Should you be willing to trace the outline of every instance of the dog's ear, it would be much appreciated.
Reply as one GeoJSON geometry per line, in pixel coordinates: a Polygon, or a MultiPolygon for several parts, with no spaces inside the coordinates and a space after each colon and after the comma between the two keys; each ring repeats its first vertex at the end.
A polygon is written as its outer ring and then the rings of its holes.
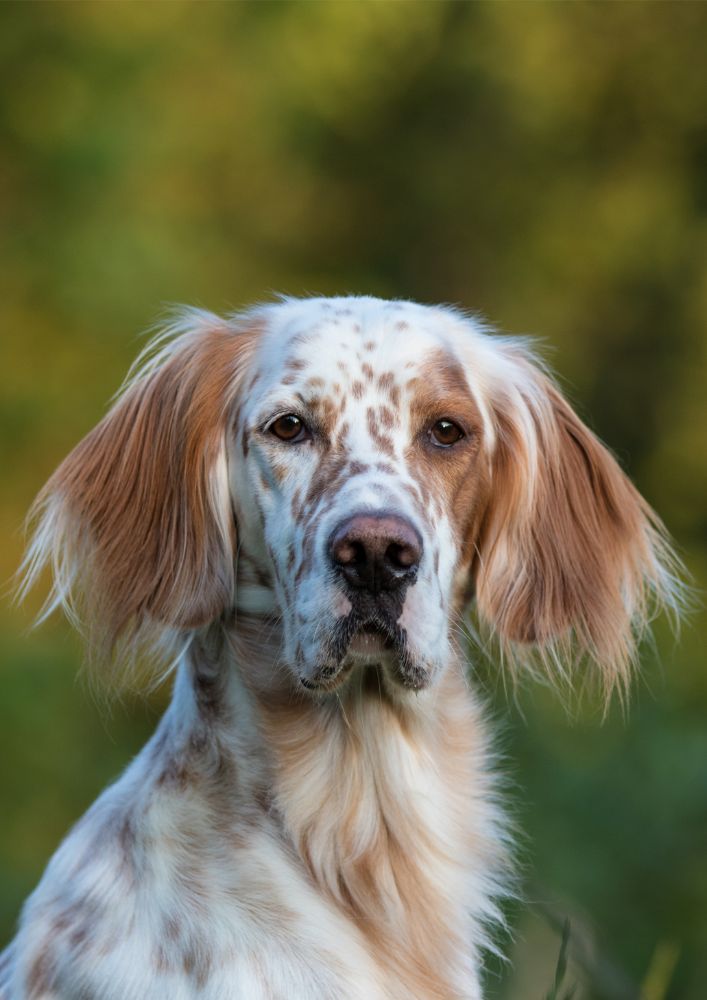
{"type": "Polygon", "coordinates": [[[36,500],[31,516],[36,526],[25,563],[25,591],[48,562],[54,571],[54,587],[44,613],[61,604],[86,632],[91,659],[132,661],[143,644],[156,646],[216,619],[233,601],[235,528],[229,494],[225,441],[233,420],[239,385],[254,342],[253,332],[205,312],[189,311],[158,339],[107,415],[61,464],[36,500]]]}
{"type": "Polygon", "coordinates": [[[600,668],[605,694],[629,680],[636,642],[656,607],[665,604],[675,609],[681,599],[675,559],[660,521],[619,467],[615,459],[573,411],[550,379],[522,348],[507,352],[506,377],[489,400],[494,437],[488,504],[477,541],[475,590],[479,615],[513,656],[535,651],[552,673],[562,675],[573,662],[587,657],[600,668]]]}

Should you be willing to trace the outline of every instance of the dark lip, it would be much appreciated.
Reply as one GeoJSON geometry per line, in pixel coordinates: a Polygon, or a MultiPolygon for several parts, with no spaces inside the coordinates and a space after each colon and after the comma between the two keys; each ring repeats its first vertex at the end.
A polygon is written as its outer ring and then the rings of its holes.
{"type": "Polygon", "coordinates": [[[330,676],[323,678],[318,681],[312,681],[300,675],[299,680],[301,685],[306,689],[314,693],[326,694],[336,690],[350,673],[352,668],[350,666],[344,667],[340,665],[330,676]]]}

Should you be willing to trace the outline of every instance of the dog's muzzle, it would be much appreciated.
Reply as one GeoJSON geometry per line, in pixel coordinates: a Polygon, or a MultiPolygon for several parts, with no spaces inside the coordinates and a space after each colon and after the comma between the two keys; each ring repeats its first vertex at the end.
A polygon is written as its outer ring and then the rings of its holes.
{"type": "Polygon", "coordinates": [[[300,678],[304,687],[321,692],[334,689],[355,666],[388,659],[400,684],[418,690],[427,684],[426,671],[414,668],[409,657],[405,630],[399,624],[407,589],[416,581],[423,553],[423,544],[420,534],[408,520],[398,514],[362,512],[342,520],[333,530],[326,545],[330,565],[344,585],[351,604],[351,611],[338,621],[329,638],[326,659],[314,672],[300,678]]]}

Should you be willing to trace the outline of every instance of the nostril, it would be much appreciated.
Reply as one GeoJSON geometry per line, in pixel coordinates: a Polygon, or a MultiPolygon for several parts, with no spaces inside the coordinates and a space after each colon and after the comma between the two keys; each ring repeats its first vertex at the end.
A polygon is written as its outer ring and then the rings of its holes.
{"type": "Polygon", "coordinates": [[[333,556],[336,563],[343,567],[348,566],[361,566],[365,564],[366,560],[366,554],[365,549],[362,543],[356,540],[348,538],[343,538],[334,545],[332,549],[333,556]]]}
{"type": "Polygon", "coordinates": [[[413,546],[408,544],[393,542],[388,547],[385,553],[385,558],[391,566],[402,570],[406,570],[416,566],[419,562],[420,555],[418,550],[413,546]]]}

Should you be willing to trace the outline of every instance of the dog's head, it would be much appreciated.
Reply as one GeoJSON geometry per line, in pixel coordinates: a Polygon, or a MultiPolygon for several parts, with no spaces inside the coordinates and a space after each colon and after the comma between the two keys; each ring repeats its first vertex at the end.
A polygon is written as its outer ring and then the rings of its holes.
{"type": "Polygon", "coordinates": [[[599,665],[608,687],[628,673],[636,629],[644,624],[651,599],[674,601],[670,555],[656,518],[600,443],[576,416],[524,342],[490,334],[477,322],[452,310],[365,298],[285,300],[227,320],[188,311],[132,378],[114,408],[58,469],[38,501],[39,523],[28,561],[30,583],[48,559],[55,565],[55,604],[80,599],[81,616],[109,651],[120,640],[184,636],[221,618],[258,616],[281,620],[282,661],[295,684],[320,693],[334,689],[367,663],[380,666],[389,685],[416,690],[430,685],[449,660],[461,610],[475,596],[480,618],[509,650],[536,649],[548,663],[586,654],[599,665]]]}

